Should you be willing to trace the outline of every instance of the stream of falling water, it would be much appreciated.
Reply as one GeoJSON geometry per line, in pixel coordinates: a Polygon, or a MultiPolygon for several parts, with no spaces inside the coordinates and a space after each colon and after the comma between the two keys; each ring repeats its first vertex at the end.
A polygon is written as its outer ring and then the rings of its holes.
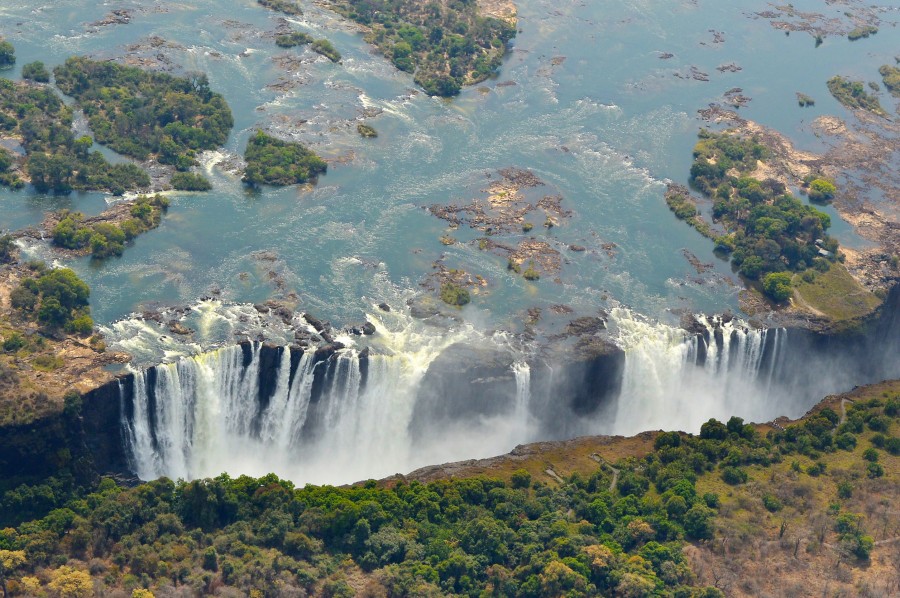
{"type": "MultiPolygon", "coordinates": [[[[351,345],[327,357],[317,358],[314,349],[292,351],[283,345],[266,349],[279,352],[264,372],[261,367],[262,343],[228,346],[135,372],[131,414],[123,424],[134,468],[140,478],[194,478],[228,472],[258,475],[272,471],[299,482],[342,483],[401,472],[432,463],[487,456],[510,450],[516,444],[548,439],[549,418],[568,417],[565,410],[553,408],[540,417],[533,407],[567,399],[554,393],[553,381],[540,387],[547,396],[535,396],[534,366],[519,355],[510,361],[508,406],[501,416],[458,415],[453,426],[438,427],[426,434],[411,433],[422,381],[435,359],[453,343],[504,344],[466,328],[440,334],[407,320],[390,323],[371,316],[376,331],[369,351],[351,345]]],[[[646,319],[619,308],[611,313],[608,328],[625,354],[621,393],[605,421],[585,420],[586,433],[630,434],[656,428],[694,431],[710,417],[725,419],[733,414],[764,422],[785,410],[773,389],[787,334],[786,330],[754,331],[737,323],[700,319],[709,333],[704,337],[646,319]]],[[[541,368],[551,378],[552,368],[541,368]]]]}

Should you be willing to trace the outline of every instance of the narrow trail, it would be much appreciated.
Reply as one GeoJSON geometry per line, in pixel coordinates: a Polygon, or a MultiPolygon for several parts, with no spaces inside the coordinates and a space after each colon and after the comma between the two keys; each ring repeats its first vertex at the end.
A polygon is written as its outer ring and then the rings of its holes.
{"type": "Polygon", "coordinates": [[[841,417],[838,425],[845,423],[846,419],[846,404],[851,401],[845,398],[841,398],[841,417]]]}
{"type": "Polygon", "coordinates": [[[544,470],[546,474],[552,478],[557,482],[564,485],[565,482],[552,468],[551,466],[544,470]]]}
{"type": "Polygon", "coordinates": [[[596,462],[601,465],[602,468],[607,468],[613,472],[613,477],[610,484],[609,489],[610,493],[614,491],[616,487],[620,471],[620,470],[614,467],[605,460],[599,455],[593,452],[589,457],[596,462]]]}

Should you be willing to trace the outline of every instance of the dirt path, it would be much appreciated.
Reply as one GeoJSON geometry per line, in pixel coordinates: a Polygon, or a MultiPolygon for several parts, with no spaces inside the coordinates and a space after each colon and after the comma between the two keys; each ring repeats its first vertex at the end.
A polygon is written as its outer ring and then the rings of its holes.
{"type": "Polygon", "coordinates": [[[590,454],[590,458],[596,462],[601,465],[601,468],[607,468],[613,472],[613,477],[610,484],[609,489],[610,493],[614,491],[616,487],[620,471],[620,470],[614,467],[605,460],[599,455],[595,453],[590,454]]]}

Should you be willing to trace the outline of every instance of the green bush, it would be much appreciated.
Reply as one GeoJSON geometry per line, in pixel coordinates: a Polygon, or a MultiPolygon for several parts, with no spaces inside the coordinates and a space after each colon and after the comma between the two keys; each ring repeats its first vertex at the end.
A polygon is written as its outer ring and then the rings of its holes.
{"type": "Polygon", "coordinates": [[[892,437],[887,439],[885,443],[884,448],[888,453],[895,456],[900,455],[900,438],[896,437],[892,437]]]}
{"type": "Polygon", "coordinates": [[[897,417],[900,413],[900,399],[895,397],[886,401],[884,408],[884,414],[889,417],[897,417]]]}
{"type": "Polygon", "coordinates": [[[537,270],[533,261],[530,261],[527,269],[522,272],[522,276],[527,280],[531,281],[535,281],[540,279],[540,274],[537,270]]]}
{"type": "Polygon", "coordinates": [[[265,7],[288,15],[297,16],[301,16],[303,12],[298,3],[294,0],[257,0],[257,3],[265,7]]]}
{"type": "Polygon", "coordinates": [[[792,296],[792,292],[791,281],[792,277],[789,273],[781,272],[774,272],[766,275],[763,280],[763,289],[765,294],[774,301],[780,303],[785,301],[792,296]]]}
{"type": "Polygon", "coordinates": [[[878,463],[869,463],[866,468],[868,477],[873,478],[878,478],[884,476],[884,469],[882,465],[878,463]]]}
{"type": "Polygon", "coordinates": [[[26,346],[26,340],[19,332],[13,332],[4,338],[2,345],[3,351],[13,353],[26,346]]]}
{"type": "Polygon", "coordinates": [[[174,189],[186,191],[207,191],[212,189],[212,185],[203,175],[186,172],[177,172],[172,176],[171,183],[174,189]]]}
{"type": "Polygon", "coordinates": [[[867,426],[872,430],[876,432],[881,432],[883,433],[888,431],[890,426],[890,421],[886,416],[876,415],[869,418],[867,422],[867,426]]]}
{"type": "Polygon", "coordinates": [[[826,469],[826,464],[820,461],[816,461],[806,469],[807,474],[813,477],[817,477],[824,473],[826,469]]]}
{"type": "Polygon", "coordinates": [[[838,434],[835,438],[835,445],[842,450],[851,451],[856,447],[857,443],[857,439],[853,434],[849,433],[838,434]]]}
{"type": "Polygon", "coordinates": [[[730,485],[736,485],[746,483],[748,479],[747,473],[742,469],[735,467],[724,467],[721,472],[721,479],[730,485]]]}
{"type": "Polygon", "coordinates": [[[44,83],[50,82],[50,74],[47,70],[43,62],[39,61],[37,61],[26,64],[22,67],[22,78],[44,83]]]}
{"type": "Polygon", "coordinates": [[[327,39],[320,39],[313,41],[310,47],[316,52],[324,56],[333,62],[340,62],[341,58],[341,55],[327,39]]]}
{"type": "Polygon", "coordinates": [[[852,497],[853,486],[852,482],[844,481],[838,484],[838,496],[842,499],[848,499],[852,497]]]}
{"type": "Polygon", "coordinates": [[[762,498],[763,505],[768,511],[772,512],[776,512],[782,510],[783,506],[782,502],[778,498],[771,494],[765,494],[762,498]]]}
{"type": "Polygon", "coordinates": [[[66,326],[66,330],[71,333],[84,336],[92,334],[94,323],[91,317],[85,314],[86,315],[81,315],[71,320],[66,326]]]}
{"type": "Polygon", "coordinates": [[[14,46],[9,42],[1,38],[0,39],[0,68],[7,68],[15,64],[16,59],[14,46]]]}
{"type": "Polygon", "coordinates": [[[447,281],[441,284],[440,295],[441,300],[450,305],[461,306],[468,304],[470,301],[470,295],[468,290],[463,287],[452,282],[447,281]]]}
{"type": "Polygon", "coordinates": [[[286,185],[304,183],[327,170],[327,164],[314,153],[301,144],[281,141],[258,130],[249,140],[245,154],[247,164],[243,179],[249,185],[267,184],[272,185],[286,185]]]}
{"type": "Polygon", "coordinates": [[[123,254],[126,236],[122,230],[116,225],[107,223],[99,223],[94,225],[90,240],[91,251],[93,257],[101,259],[111,256],[117,256],[123,254]]]}
{"type": "Polygon", "coordinates": [[[378,136],[377,132],[374,128],[369,125],[360,122],[357,126],[357,130],[360,135],[365,138],[374,138],[378,136]]]}
{"type": "Polygon", "coordinates": [[[826,179],[819,178],[812,181],[809,186],[808,195],[811,201],[822,202],[828,201],[834,198],[836,191],[836,187],[833,182],[826,179]]]}
{"type": "Polygon", "coordinates": [[[17,250],[14,237],[9,234],[0,235],[0,264],[13,263],[16,258],[17,250]]]}
{"type": "Polygon", "coordinates": [[[511,476],[511,482],[513,488],[526,488],[530,487],[531,483],[531,474],[524,469],[520,469],[513,472],[511,476]]]}
{"type": "Polygon", "coordinates": [[[288,48],[309,44],[315,40],[307,34],[300,32],[290,32],[292,33],[277,35],[275,39],[276,43],[279,47],[288,48]]]}

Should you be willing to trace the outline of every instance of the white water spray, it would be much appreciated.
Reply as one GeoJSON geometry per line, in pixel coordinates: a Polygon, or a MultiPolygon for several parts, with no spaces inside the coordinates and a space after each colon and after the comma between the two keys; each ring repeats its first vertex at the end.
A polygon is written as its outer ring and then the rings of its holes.
{"type": "MultiPolygon", "coordinates": [[[[781,414],[777,412],[778,402],[773,392],[773,383],[787,331],[782,329],[763,330],[747,329],[735,321],[719,322],[704,318],[698,320],[708,329],[709,341],[682,330],[646,320],[625,309],[616,309],[611,313],[610,327],[617,335],[617,341],[626,353],[625,368],[616,417],[611,427],[612,433],[629,435],[652,429],[697,431],[702,423],[712,417],[723,419],[736,415],[755,421],[764,421],[781,414]],[[702,365],[697,363],[700,355],[706,355],[702,365]],[[769,335],[774,335],[774,341],[768,341],[769,335]]],[[[789,407],[782,404],[782,412],[789,407]]]]}

